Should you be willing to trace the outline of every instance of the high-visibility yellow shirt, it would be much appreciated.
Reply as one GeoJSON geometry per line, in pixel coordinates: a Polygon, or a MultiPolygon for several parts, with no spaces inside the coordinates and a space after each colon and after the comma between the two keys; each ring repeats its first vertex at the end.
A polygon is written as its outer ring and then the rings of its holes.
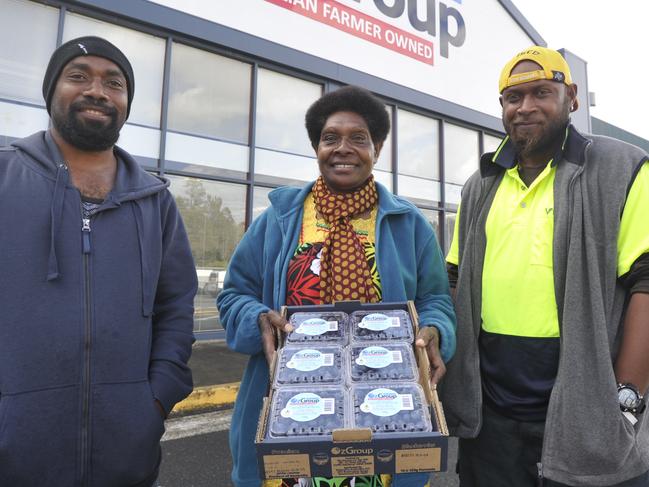
{"type": "MultiPolygon", "coordinates": [[[[508,335],[530,337],[559,337],[559,328],[554,287],[552,256],[553,227],[553,186],[556,169],[550,161],[544,170],[528,188],[521,180],[516,167],[507,170],[497,191],[489,212],[486,224],[487,245],[483,270],[482,328],[489,332],[508,335]]],[[[638,257],[649,252],[649,226],[646,219],[649,214],[649,162],[645,162],[639,171],[629,191],[622,216],[618,238],[618,277],[627,273],[638,257]]],[[[459,266],[457,231],[460,214],[458,209],[455,225],[456,229],[446,261],[459,266]]]]}

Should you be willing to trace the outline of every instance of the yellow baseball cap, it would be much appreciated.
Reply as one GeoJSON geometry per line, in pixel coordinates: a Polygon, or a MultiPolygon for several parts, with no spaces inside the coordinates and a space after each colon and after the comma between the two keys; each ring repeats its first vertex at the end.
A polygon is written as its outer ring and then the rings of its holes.
{"type": "Polygon", "coordinates": [[[517,54],[506,64],[501,73],[499,81],[499,92],[502,93],[504,89],[511,86],[543,79],[564,83],[569,86],[572,82],[570,70],[566,61],[560,53],[554,50],[539,46],[531,46],[531,47],[517,54]],[[532,61],[543,68],[539,70],[527,72],[511,75],[511,72],[518,63],[526,60],[532,61]]]}

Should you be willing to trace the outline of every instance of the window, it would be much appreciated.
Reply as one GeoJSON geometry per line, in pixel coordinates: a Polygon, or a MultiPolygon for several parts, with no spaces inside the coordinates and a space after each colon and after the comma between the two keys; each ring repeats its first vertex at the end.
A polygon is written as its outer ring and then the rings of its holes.
{"type": "MultiPolygon", "coordinates": [[[[133,67],[135,82],[135,93],[128,121],[150,127],[159,127],[160,120],[165,48],[165,41],[161,38],[139,32],[72,13],[67,13],[65,20],[65,25],[63,35],[63,42],[82,36],[93,35],[104,38],[122,50],[133,67]]],[[[143,137],[142,134],[134,137],[143,137]]]]}
{"type": "Polygon", "coordinates": [[[255,170],[258,175],[257,180],[272,184],[286,184],[301,185],[304,181],[314,180],[319,174],[314,152],[307,134],[304,119],[308,107],[322,95],[321,85],[261,68],[258,72],[258,83],[255,164],[255,170]]]}
{"type": "Polygon", "coordinates": [[[479,166],[479,135],[477,131],[472,130],[449,123],[445,123],[444,128],[444,157],[445,177],[446,181],[445,188],[445,202],[455,209],[461,198],[461,189],[465,182],[479,166]]]}
{"type": "Polygon", "coordinates": [[[438,121],[434,119],[400,109],[398,113],[398,154],[399,174],[437,180],[439,179],[438,128],[438,121]]]}
{"type": "Polygon", "coordinates": [[[253,200],[252,217],[253,221],[259,216],[270,206],[270,202],[268,198],[269,193],[273,190],[273,188],[269,188],[257,186],[254,187],[253,200]]]}
{"type": "Polygon", "coordinates": [[[499,146],[502,141],[502,138],[493,136],[488,134],[483,134],[483,149],[484,153],[491,152],[495,152],[499,146]]]}
{"type": "Polygon", "coordinates": [[[441,213],[435,210],[427,209],[420,208],[421,213],[422,212],[433,228],[437,238],[438,242],[441,246],[441,241],[440,237],[441,237],[439,229],[440,214],[441,213]]]}
{"type": "Polygon", "coordinates": [[[217,182],[188,177],[170,176],[171,184],[171,189],[184,220],[197,267],[206,267],[225,268],[244,231],[246,186],[244,185],[217,182]]]}
{"type": "Polygon", "coordinates": [[[392,115],[393,107],[387,104],[386,108],[389,116],[391,126],[391,130],[388,134],[386,139],[383,144],[380,155],[373,169],[388,172],[392,172],[392,142],[393,134],[392,125],[393,119],[392,115]]]}
{"type": "Polygon", "coordinates": [[[316,158],[290,154],[264,149],[257,148],[255,151],[255,177],[256,181],[268,184],[301,186],[307,181],[315,180],[319,175],[319,170],[316,158]]]}
{"type": "Polygon", "coordinates": [[[305,128],[304,116],[309,106],[322,95],[322,86],[317,84],[265,69],[259,68],[258,74],[257,112],[256,129],[256,145],[263,148],[272,149],[313,157],[314,153],[305,128]]]}
{"type": "Polygon", "coordinates": [[[445,230],[444,253],[446,255],[449,249],[454,235],[455,223],[457,214],[448,212],[445,215],[445,227],[444,225],[445,230]]]}
{"type": "Polygon", "coordinates": [[[204,136],[221,140],[246,144],[248,140],[249,122],[251,65],[181,44],[174,43],[172,48],[170,86],[168,113],[168,128],[175,131],[204,136]]]}
{"type": "Polygon", "coordinates": [[[244,232],[246,187],[242,185],[216,182],[180,176],[169,176],[171,183],[170,187],[184,221],[196,265],[199,282],[199,292],[195,299],[195,315],[194,328],[196,332],[221,328],[214,300],[222,288],[227,266],[232,255],[244,232]]]}
{"type": "Polygon", "coordinates": [[[445,122],[444,129],[444,160],[445,176],[446,182],[462,186],[471,174],[477,170],[479,166],[479,156],[478,133],[479,132],[445,122]]]}
{"type": "Polygon", "coordinates": [[[400,109],[398,115],[397,145],[398,149],[398,193],[412,200],[416,203],[427,204],[440,201],[439,166],[438,141],[439,133],[437,120],[400,109]]]}
{"type": "Polygon", "coordinates": [[[59,10],[31,2],[11,0],[0,0],[0,9],[3,21],[0,30],[0,96],[9,99],[43,105],[42,85],[43,79],[49,59],[56,46],[59,10]]]}

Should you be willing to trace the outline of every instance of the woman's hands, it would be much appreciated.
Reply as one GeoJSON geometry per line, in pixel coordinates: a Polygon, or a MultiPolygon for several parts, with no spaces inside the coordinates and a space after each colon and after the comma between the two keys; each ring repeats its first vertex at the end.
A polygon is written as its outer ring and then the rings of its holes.
{"type": "Polygon", "coordinates": [[[278,344],[277,339],[277,332],[282,331],[286,333],[293,331],[294,327],[276,311],[271,310],[259,315],[258,322],[262,337],[262,343],[264,354],[269,365],[270,365],[278,344]]]}
{"type": "Polygon", "coordinates": [[[425,348],[430,362],[430,380],[432,388],[435,389],[438,383],[446,373],[446,367],[442,359],[440,351],[440,338],[438,329],[434,326],[421,326],[415,342],[415,345],[420,348],[425,348]]]}

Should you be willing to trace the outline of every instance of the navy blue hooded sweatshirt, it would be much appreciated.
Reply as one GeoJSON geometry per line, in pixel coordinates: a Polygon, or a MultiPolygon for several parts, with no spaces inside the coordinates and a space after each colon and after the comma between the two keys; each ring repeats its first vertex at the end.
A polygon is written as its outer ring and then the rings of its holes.
{"type": "Polygon", "coordinates": [[[191,373],[187,366],[193,340],[193,300],[197,284],[193,262],[185,229],[165,180],[146,173],[125,151],[115,148],[118,164],[115,186],[90,221],[90,228],[82,229],[80,192],[70,183],[67,168],[50,134],[42,131],[0,150],[0,485],[27,487],[56,486],[104,487],[150,486],[157,476],[164,422],[154,400],[158,399],[167,412],[192,390],[191,373]]]}

